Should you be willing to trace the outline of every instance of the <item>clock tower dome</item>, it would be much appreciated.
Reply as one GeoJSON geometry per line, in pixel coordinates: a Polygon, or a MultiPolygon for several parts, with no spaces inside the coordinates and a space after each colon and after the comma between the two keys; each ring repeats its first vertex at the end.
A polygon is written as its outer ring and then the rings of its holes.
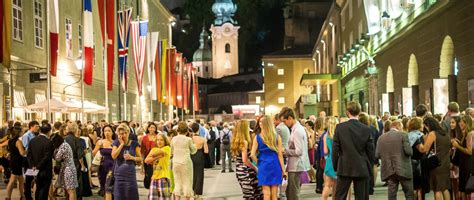
{"type": "Polygon", "coordinates": [[[230,0],[216,0],[212,7],[212,11],[214,12],[216,18],[213,25],[212,24],[210,30],[212,33],[212,78],[220,78],[224,76],[234,75],[239,73],[238,54],[238,32],[239,26],[236,26],[237,22],[232,18],[238,7],[230,0]]]}

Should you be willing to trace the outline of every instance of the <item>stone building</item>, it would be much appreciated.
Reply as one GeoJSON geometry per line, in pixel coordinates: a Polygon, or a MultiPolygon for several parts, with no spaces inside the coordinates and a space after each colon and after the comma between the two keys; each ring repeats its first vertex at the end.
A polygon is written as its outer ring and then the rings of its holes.
{"type": "MultiPolygon", "coordinates": [[[[13,0],[13,13],[17,13],[12,20],[13,39],[11,51],[12,66],[10,71],[2,66],[3,76],[0,76],[0,81],[2,85],[0,93],[3,94],[3,99],[7,98],[11,88],[13,99],[13,116],[17,119],[25,120],[34,119],[46,119],[45,113],[28,114],[21,108],[27,105],[37,103],[46,99],[47,85],[46,81],[30,82],[29,77],[35,73],[46,73],[48,53],[46,37],[49,33],[46,27],[47,19],[46,12],[47,0],[13,0]]],[[[97,1],[93,1],[94,59],[93,82],[91,86],[85,86],[84,99],[109,108],[108,116],[102,115],[86,115],[87,120],[97,120],[105,118],[111,121],[126,119],[139,120],[158,119],[160,111],[156,108],[161,107],[155,102],[150,102],[149,93],[146,88],[150,85],[149,80],[144,77],[143,86],[145,93],[142,98],[138,98],[133,63],[133,56],[130,49],[128,56],[128,83],[127,104],[125,108],[119,102],[119,95],[122,99],[124,95],[119,92],[117,60],[115,66],[113,91],[107,91],[104,82],[104,71],[102,43],[97,5],[97,1]],[[126,112],[128,116],[119,116],[119,109],[126,112]],[[108,105],[105,105],[105,94],[108,94],[108,105]],[[137,107],[141,99],[142,108],[137,107]],[[152,113],[150,106],[154,104],[152,113]]],[[[65,100],[70,99],[81,100],[81,87],[80,72],[76,67],[74,63],[81,55],[83,37],[81,20],[82,14],[82,1],[76,0],[72,1],[59,1],[59,47],[57,76],[52,78],[52,98],[65,100]]],[[[145,0],[148,4],[149,32],[158,31],[160,39],[168,39],[171,43],[170,23],[174,18],[159,0],[145,0]]],[[[55,113],[55,119],[78,119],[78,114],[67,114],[55,113]]],[[[0,107],[2,111],[1,120],[5,121],[8,107],[2,99],[0,107]]],[[[135,0],[131,3],[119,6],[133,7],[133,15],[132,19],[136,19],[137,8],[135,0]]],[[[129,46],[131,50],[131,39],[129,46]]]]}
{"type": "Polygon", "coordinates": [[[467,0],[403,0],[397,5],[386,6],[369,0],[360,1],[346,1],[342,4],[341,17],[341,40],[343,44],[344,56],[339,63],[342,68],[341,78],[342,88],[342,98],[345,102],[353,100],[358,101],[363,105],[364,110],[372,114],[398,111],[405,115],[411,115],[415,106],[420,103],[428,105],[434,113],[446,114],[447,103],[451,101],[458,101],[462,109],[471,106],[474,100],[474,61],[471,48],[473,43],[474,20],[474,2],[467,0]]]}
{"type": "Polygon", "coordinates": [[[312,54],[312,59],[314,62],[314,69],[312,74],[302,74],[300,82],[301,86],[309,87],[313,88],[313,93],[303,96],[297,104],[297,110],[304,112],[304,116],[315,115],[324,110],[329,115],[341,115],[340,84],[340,68],[337,66],[338,58],[342,49],[340,43],[340,33],[341,31],[339,14],[340,12],[340,7],[333,1],[326,18],[316,39],[312,54]]]}
{"type": "MultiPolygon", "coordinates": [[[[264,83],[265,105],[265,114],[277,114],[282,107],[287,107],[294,108],[300,117],[307,115],[305,107],[301,102],[315,96],[310,94],[315,92],[317,88],[309,85],[302,86],[300,84],[303,74],[312,74],[316,73],[315,62],[313,61],[312,50],[320,33],[321,28],[327,16],[331,5],[331,1],[320,1],[303,0],[299,1],[288,1],[284,9],[285,34],[283,50],[264,55],[262,59],[264,63],[264,83]]],[[[311,108],[314,113],[314,107],[311,108]]]]}

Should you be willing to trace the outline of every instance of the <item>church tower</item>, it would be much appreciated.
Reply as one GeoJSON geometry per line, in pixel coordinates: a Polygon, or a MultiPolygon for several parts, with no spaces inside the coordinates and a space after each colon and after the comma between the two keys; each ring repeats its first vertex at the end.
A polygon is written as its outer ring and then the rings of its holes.
{"type": "Polygon", "coordinates": [[[224,76],[234,75],[239,73],[238,52],[238,32],[239,26],[236,26],[237,22],[232,19],[238,7],[230,0],[216,0],[212,7],[212,10],[216,18],[210,29],[212,36],[212,78],[220,78],[224,76]]]}
{"type": "Polygon", "coordinates": [[[198,50],[196,50],[193,56],[193,65],[197,70],[197,76],[203,78],[212,78],[213,69],[212,66],[212,55],[211,50],[208,44],[208,39],[209,35],[204,27],[200,35],[200,46],[198,50]]]}

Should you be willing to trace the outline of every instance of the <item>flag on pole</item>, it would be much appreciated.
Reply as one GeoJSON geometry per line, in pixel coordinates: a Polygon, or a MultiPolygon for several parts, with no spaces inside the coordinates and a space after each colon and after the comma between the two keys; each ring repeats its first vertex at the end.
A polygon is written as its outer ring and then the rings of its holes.
{"type": "Polygon", "coordinates": [[[167,78],[168,80],[167,65],[167,40],[162,40],[161,43],[161,63],[160,67],[161,67],[160,73],[161,79],[160,78],[161,84],[161,101],[162,103],[166,103],[166,96],[168,95],[167,78]]]}
{"type": "Polygon", "coordinates": [[[147,57],[148,63],[147,67],[149,71],[148,72],[149,87],[151,87],[150,93],[152,101],[153,100],[157,100],[157,88],[155,83],[156,83],[155,63],[160,61],[156,58],[157,53],[158,39],[159,33],[157,32],[150,32],[152,33],[148,33],[147,42],[147,57]]]}
{"type": "Polygon", "coordinates": [[[105,43],[105,15],[106,17],[105,8],[105,4],[106,4],[105,0],[97,0],[98,7],[99,19],[101,31],[101,36],[104,47],[106,46],[105,43]]]}
{"type": "Polygon", "coordinates": [[[175,68],[176,58],[175,59],[176,50],[174,49],[167,49],[167,60],[166,65],[167,63],[166,69],[167,75],[166,84],[166,88],[168,93],[167,96],[167,104],[170,105],[174,105],[175,102],[173,101],[175,96],[175,92],[172,82],[173,84],[174,79],[173,77],[175,68]]]}
{"type": "Polygon", "coordinates": [[[161,76],[161,65],[162,45],[162,41],[158,41],[157,44],[155,55],[154,54],[155,59],[154,66],[155,78],[155,82],[151,84],[155,84],[156,92],[156,97],[158,101],[158,103],[161,103],[162,101],[162,95],[161,76]]]}
{"type": "Polygon", "coordinates": [[[12,19],[12,1],[8,0],[3,0],[0,6],[1,6],[0,11],[1,17],[0,22],[1,20],[1,32],[2,36],[1,41],[1,47],[0,51],[1,55],[0,60],[3,66],[7,68],[10,68],[10,64],[11,60],[10,57],[11,52],[12,30],[11,31],[12,23],[11,25],[12,19]]]}
{"type": "Polygon", "coordinates": [[[84,30],[84,58],[83,56],[84,62],[84,83],[88,85],[92,85],[93,75],[93,62],[94,56],[93,43],[93,23],[92,8],[92,4],[91,0],[83,0],[84,4],[83,16],[84,30]]]}
{"type": "Polygon", "coordinates": [[[127,91],[127,79],[128,81],[127,72],[127,63],[128,47],[130,22],[132,13],[132,9],[129,8],[129,9],[118,11],[118,45],[119,74],[121,82],[122,91],[125,92],[127,91]]]}
{"type": "Polygon", "coordinates": [[[198,86],[198,82],[195,68],[193,66],[192,70],[193,82],[193,110],[195,111],[199,111],[199,97],[198,86]]]}
{"type": "Polygon", "coordinates": [[[170,104],[174,106],[178,105],[177,104],[176,85],[176,71],[177,67],[176,63],[177,59],[176,58],[177,54],[176,49],[171,49],[171,52],[169,58],[169,68],[170,80],[167,82],[169,82],[170,92],[170,104]]]}
{"type": "Polygon", "coordinates": [[[184,90],[183,94],[184,96],[183,101],[184,99],[184,109],[187,110],[189,109],[189,104],[190,90],[191,76],[191,72],[192,64],[190,63],[186,63],[183,68],[184,90]]]}
{"type": "Polygon", "coordinates": [[[142,96],[143,92],[142,91],[142,84],[144,72],[145,59],[146,53],[146,46],[148,27],[148,21],[146,20],[144,21],[132,21],[131,24],[132,43],[133,47],[134,64],[135,72],[137,83],[137,85],[139,96],[142,96]]]}
{"type": "Polygon", "coordinates": [[[50,46],[50,72],[51,76],[56,76],[57,70],[58,50],[59,30],[58,32],[59,22],[59,16],[58,18],[59,13],[58,0],[49,0],[49,13],[48,18],[49,22],[50,46]]]}
{"type": "Polygon", "coordinates": [[[113,78],[115,59],[115,43],[114,45],[115,39],[115,0],[106,0],[106,19],[108,23],[107,22],[106,27],[107,35],[106,33],[107,54],[107,78],[108,84],[107,88],[110,92],[113,88],[113,78]]]}
{"type": "Polygon", "coordinates": [[[183,96],[182,91],[183,87],[182,80],[182,67],[183,60],[182,53],[177,53],[176,60],[175,82],[176,88],[176,105],[178,108],[182,108],[183,106],[182,101],[183,103],[183,96]]]}

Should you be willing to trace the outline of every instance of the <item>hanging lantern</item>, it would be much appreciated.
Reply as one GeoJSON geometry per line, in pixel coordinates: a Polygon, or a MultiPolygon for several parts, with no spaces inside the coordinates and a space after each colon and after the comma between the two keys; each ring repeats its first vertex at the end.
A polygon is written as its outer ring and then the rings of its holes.
{"type": "Polygon", "coordinates": [[[391,25],[391,19],[389,14],[385,11],[384,11],[381,18],[381,25],[384,30],[389,30],[391,25]]]}
{"type": "Polygon", "coordinates": [[[409,9],[413,8],[415,4],[415,0],[402,0],[401,5],[401,7],[405,9],[409,9]]]}

